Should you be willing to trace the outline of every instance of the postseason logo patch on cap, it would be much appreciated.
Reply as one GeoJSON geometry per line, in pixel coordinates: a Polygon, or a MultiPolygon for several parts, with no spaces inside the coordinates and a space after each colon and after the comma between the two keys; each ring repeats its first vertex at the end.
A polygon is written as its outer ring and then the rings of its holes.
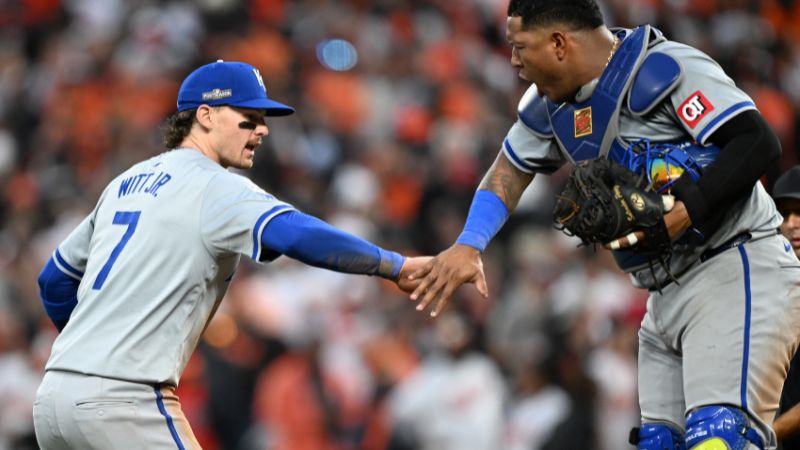
{"type": "Polygon", "coordinates": [[[213,89],[215,90],[204,92],[202,94],[202,100],[217,100],[230,97],[233,95],[231,89],[222,90],[218,88],[213,89]]]}

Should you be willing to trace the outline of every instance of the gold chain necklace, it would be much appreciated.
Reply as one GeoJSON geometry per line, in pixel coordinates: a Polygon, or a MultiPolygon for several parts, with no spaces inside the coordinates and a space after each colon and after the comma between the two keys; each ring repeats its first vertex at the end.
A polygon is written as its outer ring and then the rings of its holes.
{"type": "Polygon", "coordinates": [[[605,65],[607,67],[620,44],[620,40],[615,34],[613,37],[613,44],[608,57],[607,61],[605,65]]]}

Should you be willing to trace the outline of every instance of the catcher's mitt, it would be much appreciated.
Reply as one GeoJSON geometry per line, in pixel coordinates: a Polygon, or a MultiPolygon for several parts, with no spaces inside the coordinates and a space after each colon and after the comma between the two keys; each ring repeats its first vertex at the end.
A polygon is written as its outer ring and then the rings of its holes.
{"type": "Polygon", "coordinates": [[[629,249],[638,253],[656,257],[664,257],[670,253],[671,243],[663,218],[664,214],[668,209],[661,195],[649,188],[645,177],[634,173],[623,166],[611,160],[603,158],[579,162],[574,167],[564,189],[557,199],[554,211],[554,217],[558,227],[568,234],[577,236],[587,245],[598,243],[605,244],[637,230],[645,231],[645,239],[629,249]]]}

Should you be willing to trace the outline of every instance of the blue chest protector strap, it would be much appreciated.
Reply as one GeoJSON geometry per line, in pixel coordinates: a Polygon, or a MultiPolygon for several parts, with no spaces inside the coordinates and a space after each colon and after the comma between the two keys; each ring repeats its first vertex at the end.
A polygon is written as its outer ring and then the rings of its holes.
{"type": "Polygon", "coordinates": [[[620,106],[647,49],[650,36],[650,27],[646,25],[635,29],[622,42],[599,79],[596,87],[590,98],[584,102],[564,103],[550,116],[554,133],[559,143],[566,151],[573,162],[596,158],[610,154],[611,159],[615,159],[615,153],[621,153],[625,148],[616,141],[619,134],[618,121],[620,106]]]}

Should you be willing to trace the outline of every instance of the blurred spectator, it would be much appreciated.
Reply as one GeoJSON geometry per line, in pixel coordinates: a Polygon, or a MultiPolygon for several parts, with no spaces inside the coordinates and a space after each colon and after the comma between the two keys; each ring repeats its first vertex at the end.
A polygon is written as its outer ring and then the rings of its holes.
{"type": "Polygon", "coordinates": [[[474,349],[474,332],[466,317],[458,312],[452,311],[443,315],[435,322],[435,337],[436,349],[421,361],[419,369],[393,391],[390,405],[391,413],[400,432],[405,433],[404,441],[410,443],[408,447],[423,450],[490,450],[501,448],[503,429],[503,408],[506,392],[503,379],[496,365],[490,358],[474,349]]]}
{"type": "Polygon", "coordinates": [[[264,429],[267,448],[278,450],[335,450],[353,448],[350,425],[356,413],[345,396],[341,385],[321,368],[319,354],[320,342],[315,339],[282,355],[261,375],[254,393],[256,419],[264,429]]]}
{"type": "Polygon", "coordinates": [[[554,382],[555,368],[543,362],[517,369],[515,376],[515,387],[513,399],[511,403],[502,448],[509,450],[540,450],[553,436],[556,427],[566,420],[571,408],[571,403],[568,394],[554,382]]]}
{"type": "MultiPolygon", "coordinates": [[[[32,406],[47,356],[40,349],[46,345],[42,342],[30,342],[22,317],[6,302],[0,300],[0,402],[3,406],[0,410],[0,449],[18,450],[38,448],[35,438],[31,433],[33,429],[32,414],[32,406]]],[[[43,334],[40,339],[51,341],[43,334]]]]}

